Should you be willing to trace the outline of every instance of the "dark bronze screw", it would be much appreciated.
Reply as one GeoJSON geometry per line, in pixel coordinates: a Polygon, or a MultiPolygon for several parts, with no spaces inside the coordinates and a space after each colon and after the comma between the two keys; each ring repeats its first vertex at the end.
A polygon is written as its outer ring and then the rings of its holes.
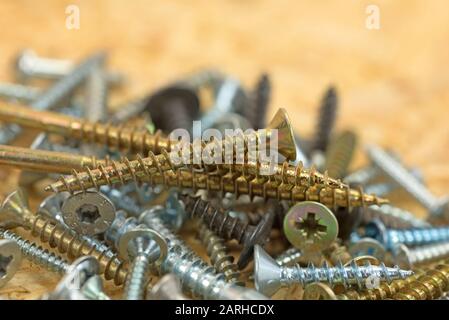
{"type": "Polygon", "coordinates": [[[241,270],[251,261],[253,250],[255,244],[263,245],[267,240],[273,224],[276,213],[276,207],[275,202],[271,202],[268,207],[268,211],[264,217],[257,226],[253,226],[239,219],[229,216],[224,209],[214,206],[208,201],[203,200],[199,197],[184,194],[179,197],[184,204],[186,213],[193,218],[198,218],[219,236],[227,240],[235,239],[244,246],[237,264],[241,270]]]}
{"type": "Polygon", "coordinates": [[[311,151],[315,150],[325,152],[329,143],[332,132],[334,128],[336,116],[338,105],[338,96],[335,87],[330,86],[325,93],[322,99],[319,114],[315,136],[311,147],[311,151]]]}

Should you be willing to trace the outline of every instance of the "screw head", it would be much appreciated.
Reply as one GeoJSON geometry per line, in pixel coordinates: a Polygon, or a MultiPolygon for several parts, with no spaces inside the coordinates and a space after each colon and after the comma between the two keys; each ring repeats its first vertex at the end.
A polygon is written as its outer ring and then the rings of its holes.
{"type": "Polygon", "coordinates": [[[288,212],[284,219],[284,232],[287,238],[292,245],[299,249],[313,251],[321,251],[327,248],[336,240],[338,233],[338,223],[333,213],[324,205],[316,202],[306,201],[294,205],[288,212]]]}
{"type": "Polygon", "coordinates": [[[334,292],[330,287],[323,283],[316,282],[310,284],[305,287],[303,295],[303,299],[306,300],[337,300],[336,296],[334,292]]]}
{"type": "Polygon", "coordinates": [[[379,260],[383,261],[385,257],[386,251],[385,247],[378,241],[374,239],[370,238],[363,238],[352,244],[351,244],[348,250],[352,257],[362,256],[366,255],[373,256],[379,260]]]}
{"type": "Polygon", "coordinates": [[[6,228],[11,228],[15,227],[20,226],[24,223],[25,217],[31,214],[29,208],[28,201],[27,197],[25,193],[22,189],[18,189],[7,196],[3,202],[0,211],[0,226],[6,228]]]}
{"type": "Polygon", "coordinates": [[[18,244],[13,240],[0,240],[0,288],[4,286],[15,274],[19,268],[21,263],[22,255],[21,250],[18,244]]]}
{"type": "Polygon", "coordinates": [[[180,101],[185,108],[187,113],[194,119],[198,117],[200,106],[199,98],[195,91],[185,85],[175,84],[160,89],[150,96],[146,104],[146,109],[150,114],[152,120],[156,127],[157,127],[164,131],[166,129],[161,126],[165,122],[163,118],[168,111],[166,109],[170,106],[170,102],[176,100],[180,101]],[[160,110],[165,110],[164,113],[160,110]]]}
{"type": "Polygon", "coordinates": [[[381,244],[386,245],[388,242],[388,236],[387,229],[383,222],[382,221],[378,219],[374,219],[365,226],[365,236],[371,238],[375,239],[381,243],[381,244]]]}
{"type": "Polygon", "coordinates": [[[280,280],[280,267],[273,258],[268,255],[262,248],[261,246],[257,245],[254,248],[254,281],[256,290],[262,293],[267,296],[271,296],[275,293],[281,288],[282,284],[280,280]]]}
{"type": "Polygon", "coordinates": [[[394,256],[395,262],[400,268],[407,269],[411,269],[413,268],[413,264],[410,250],[407,246],[403,244],[399,244],[394,250],[395,254],[394,256]]]}
{"type": "Polygon", "coordinates": [[[98,192],[91,191],[74,194],[67,198],[61,209],[63,219],[65,224],[79,233],[90,236],[104,233],[110,226],[114,220],[116,213],[113,203],[105,196],[98,192]]]}
{"type": "Polygon", "coordinates": [[[268,125],[266,129],[271,142],[272,138],[276,138],[278,145],[278,152],[283,155],[287,159],[293,161],[296,159],[296,147],[293,130],[291,125],[291,121],[285,109],[281,107],[276,113],[272,120],[268,125]],[[277,130],[277,137],[270,137],[272,128],[277,130]]]}
{"type": "Polygon", "coordinates": [[[133,258],[138,255],[140,250],[146,250],[148,249],[153,250],[157,248],[159,252],[159,256],[155,262],[156,265],[162,264],[167,256],[168,251],[168,247],[165,238],[157,232],[151,229],[146,228],[142,227],[137,227],[127,232],[119,238],[118,250],[121,257],[127,259],[133,258]],[[154,247],[153,243],[154,244],[158,247],[154,247]]]}

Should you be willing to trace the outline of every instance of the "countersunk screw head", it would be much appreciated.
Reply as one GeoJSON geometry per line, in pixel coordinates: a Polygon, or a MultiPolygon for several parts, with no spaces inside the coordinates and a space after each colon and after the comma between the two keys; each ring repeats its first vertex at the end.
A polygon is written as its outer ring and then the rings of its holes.
{"type": "Polygon", "coordinates": [[[379,260],[383,261],[385,257],[386,251],[385,247],[378,241],[374,239],[370,238],[363,238],[352,244],[349,248],[349,253],[354,257],[366,255],[373,256],[379,260]]]}
{"type": "Polygon", "coordinates": [[[268,125],[266,129],[269,132],[270,129],[277,129],[278,137],[277,135],[278,149],[279,154],[281,154],[287,159],[291,161],[295,160],[297,155],[296,152],[296,147],[294,135],[293,130],[291,125],[291,121],[285,109],[284,108],[280,108],[272,119],[268,125]]]}
{"type": "Polygon", "coordinates": [[[154,245],[155,243],[158,247],[159,255],[155,263],[157,265],[161,264],[167,256],[168,251],[168,247],[166,241],[162,235],[155,231],[151,229],[140,227],[131,230],[127,232],[120,237],[118,251],[122,258],[132,259],[136,257],[140,252],[145,251],[150,251],[156,248],[154,245]]]}
{"type": "Polygon", "coordinates": [[[200,104],[198,96],[191,88],[181,85],[171,85],[160,89],[148,98],[146,105],[146,109],[150,114],[152,120],[156,127],[157,127],[164,131],[169,132],[177,128],[172,128],[167,124],[171,122],[167,118],[170,114],[170,107],[174,106],[173,102],[178,101],[185,109],[186,114],[188,114],[191,119],[197,118],[199,114],[200,104]]]}
{"type": "Polygon", "coordinates": [[[15,274],[19,268],[21,261],[22,257],[21,250],[18,244],[13,240],[0,240],[0,288],[4,286],[15,274]]]}
{"type": "Polygon", "coordinates": [[[25,193],[22,189],[18,189],[7,196],[3,202],[0,211],[0,226],[6,228],[12,228],[20,226],[24,223],[26,216],[30,215],[31,213],[29,209],[28,199],[25,193]]]}
{"type": "Polygon", "coordinates": [[[337,220],[331,211],[324,205],[316,202],[306,201],[297,204],[292,207],[284,218],[284,232],[287,238],[292,245],[299,249],[317,251],[321,251],[331,245],[336,240],[338,233],[338,224],[337,220]]]}
{"type": "Polygon", "coordinates": [[[105,196],[100,193],[92,191],[88,191],[71,195],[64,203],[61,209],[63,219],[65,224],[79,233],[90,236],[103,233],[108,229],[114,220],[116,215],[116,211],[112,202],[105,196]]]}
{"type": "Polygon", "coordinates": [[[399,244],[395,249],[395,262],[399,267],[404,268],[411,269],[413,266],[413,264],[410,250],[407,246],[403,244],[399,244]]]}

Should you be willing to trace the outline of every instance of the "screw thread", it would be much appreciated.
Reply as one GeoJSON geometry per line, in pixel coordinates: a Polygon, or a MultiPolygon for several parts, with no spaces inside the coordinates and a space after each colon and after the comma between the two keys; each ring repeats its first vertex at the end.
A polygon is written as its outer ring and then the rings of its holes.
{"type": "Polygon", "coordinates": [[[300,251],[296,248],[293,247],[288,249],[280,255],[275,259],[279,266],[290,266],[295,264],[298,263],[302,255],[300,251]]]}
{"type": "Polygon", "coordinates": [[[312,146],[312,150],[325,151],[329,143],[330,137],[335,124],[336,115],[338,106],[338,97],[336,89],[332,86],[327,89],[322,99],[320,108],[319,115],[315,137],[312,146]]]}
{"type": "MultiPolygon", "coordinates": [[[[98,188],[103,185],[114,184],[111,182],[122,183],[129,181],[142,182],[140,181],[148,182],[152,185],[162,185],[167,187],[188,188],[196,190],[206,190],[212,192],[219,191],[233,193],[238,197],[243,194],[249,195],[252,199],[256,196],[266,199],[273,199],[295,201],[304,201],[306,200],[320,202],[331,208],[346,207],[361,207],[374,204],[380,205],[388,201],[373,195],[364,194],[362,190],[351,189],[349,188],[338,189],[311,187],[303,187],[270,180],[267,176],[258,178],[226,174],[228,175],[223,176],[203,173],[188,169],[176,169],[178,170],[154,174],[146,173],[142,176],[135,171],[135,177],[129,174],[118,176],[122,180],[103,179],[99,180],[95,177],[101,174],[93,170],[96,173],[89,176],[93,179],[86,182],[84,177],[81,184],[75,176],[68,176],[46,187],[47,191],[59,192],[68,191],[73,192],[86,189],[92,187],[98,188]],[[95,180],[95,184],[90,183],[95,180]]],[[[87,173],[81,172],[83,176],[87,173]]]]}
{"type": "Polygon", "coordinates": [[[224,274],[216,274],[213,267],[208,266],[203,260],[191,252],[186,251],[179,246],[175,245],[169,248],[167,257],[160,267],[161,273],[173,273],[178,276],[184,289],[188,290],[194,297],[201,297],[205,299],[219,299],[223,289],[229,285],[225,280],[224,274]]]}
{"type": "Polygon", "coordinates": [[[326,159],[325,168],[327,169],[330,176],[338,179],[342,179],[346,174],[353,157],[357,141],[357,138],[354,132],[350,131],[344,131],[331,143],[327,150],[326,155],[326,159]]]}
{"type": "Polygon", "coordinates": [[[426,300],[435,299],[442,296],[443,292],[447,291],[449,284],[449,264],[445,263],[436,266],[431,269],[427,269],[424,274],[420,276],[415,280],[413,281],[407,286],[394,295],[393,298],[397,300],[426,300]]]}
{"type": "Polygon", "coordinates": [[[337,299],[342,300],[382,300],[393,297],[397,293],[404,288],[406,288],[410,283],[418,278],[419,274],[415,274],[411,276],[404,279],[393,280],[390,284],[386,283],[380,284],[378,288],[375,288],[371,290],[358,291],[354,290],[350,290],[343,294],[337,295],[337,299]]]}
{"type": "Polygon", "coordinates": [[[367,223],[377,218],[381,220],[387,227],[392,228],[427,228],[431,226],[428,222],[417,218],[411,213],[403,209],[398,208],[387,204],[380,206],[374,206],[367,208],[364,211],[362,217],[363,223],[367,223]]]}
{"type": "Polygon", "coordinates": [[[40,97],[31,104],[31,108],[38,110],[44,110],[52,108],[62,101],[64,99],[88,76],[94,67],[103,63],[106,57],[106,53],[99,53],[88,58],[81,63],[49,89],[43,93],[40,97]]]}
{"type": "Polygon", "coordinates": [[[438,228],[423,228],[419,229],[415,228],[411,229],[386,229],[386,245],[389,249],[393,249],[397,244],[404,244],[407,246],[422,246],[422,245],[440,242],[449,242],[449,227],[440,227],[438,228]]]}
{"type": "Polygon", "coordinates": [[[317,282],[326,282],[332,285],[338,283],[340,283],[347,287],[351,285],[356,285],[360,288],[363,287],[364,281],[371,276],[375,276],[380,280],[390,282],[395,279],[403,279],[413,274],[413,272],[399,269],[399,267],[391,268],[386,267],[383,263],[378,266],[373,266],[368,263],[364,266],[359,266],[354,262],[349,266],[344,267],[341,263],[334,267],[329,267],[326,262],[321,268],[316,268],[311,262],[307,268],[302,268],[297,264],[292,267],[281,267],[281,282],[287,285],[294,283],[300,283],[304,288],[306,284],[317,282]]]}
{"type": "Polygon", "coordinates": [[[254,227],[245,222],[240,219],[232,217],[226,213],[223,209],[215,207],[208,201],[202,200],[201,197],[193,196],[186,194],[180,195],[180,199],[184,204],[186,213],[187,213],[193,218],[198,218],[210,229],[217,233],[218,236],[227,239],[234,239],[241,243],[243,243],[245,239],[250,237],[250,234],[254,231],[254,227]]]}
{"type": "Polygon", "coordinates": [[[413,249],[409,249],[409,255],[410,263],[413,265],[428,263],[434,261],[446,258],[449,254],[449,243],[441,243],[419,247],[413,249]]]}
{"type": "Polygon", "coordinates": [[[247,118],[254,129],[260,129],[266,127],[266,117],[267,111],[271,96],[271,83],[269,75],[265,73],[263,73],[257,82],[252,103],[250,104],[250,108],[246,108],[243,110],[245,118],[247,118]]]}
{"type": "Polygon", "coordinates": [[[24,239],[18,235],[8,230],[0,229],[0,237],[5,239],[14,240],[18,244],[21,249],[22,253],[31,261],[46,268],[51,271],[57,272],[63,274],[67,272],[69,265],[67,261],[43,248],[29,241],[24,239]]]}
{"type": "Polygon", "coordinates": [[[209,257],[217,272],[224,274],[226,281],[240,285],[244,284],[239,280],[240,276],[237,265],[234,262],[234,257],[229,254],[227,248],[224,243],[224,240],[216,235],[203,223],[201,223],[199,232],[199,236],[201,241],[206,248],[209,257]]]}
{"type": "Polygon", "coordinates": [[[94,240],[90,241],[86,241],[86,237],[82,237],[71,230],[67,229],[62,225],[49,219],[43,217],[39,215],[30,215],[25,216],[25,222],[24,226],[28,228],[33,236],[38,237],[41,241],[49,244],[52,248],[56,248],[62,254],[66,253],[71,258],[75,258],[86,255],[95,257],[99,263],[101,273],[103,273],[106,280],[113,280],[116,285],[123,285],[127,273],[121,260],[117,258],[116,254],[105,245],[97,243],[94,240]]]}
{"type": "Polygon", "coordinates": [[[128,275],[125,283],[124,290],[124,298],[127,300],[143,300],[145,293],[145,286],[148,281],[148,275],[150,268],[150,264],[151,262],[149,256],[145,254],[140,254],[134,258],[129,269],[128,275]]]}

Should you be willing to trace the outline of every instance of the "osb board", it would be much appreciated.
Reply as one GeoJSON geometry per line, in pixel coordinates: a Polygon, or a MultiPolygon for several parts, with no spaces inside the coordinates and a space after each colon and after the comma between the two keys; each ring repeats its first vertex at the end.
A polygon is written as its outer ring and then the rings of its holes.
{"type": "MultiPolygon", "coordinates": [[[[39,54],[76,60],[98,49],[108,49],[110,68],[124,72],[130,80],[126,88],[111,94],[111,105],[149,91],[179,76],[203,67],[215,66],[240,78],[246,86],[251,86],[261,71],[268,71],[272,77],[274,90],[270,116],[281,106],[287,109],[297,131],[303,136],[311,135],[316,119],[316,107],[323,91],[331,82],[337,86],[341,99],[337,128],[351,128],[357,131],[363,144],[374,143],[394,148],[408,165],[420,168],[430,189],[437,195],[445,194],[449,179],[448,153],[449,147],[448,121],[449,79],[449,13],[447,0],[419,1],[375,1],[380,10],[380,30],[369,30],[365,27],[366,7],[373,1],[257,1],[145,1],[141,0],[65,1],[57,0],[47,1],[5,0],[0,2],[1,39],[0,46],[0,81],[12,82],[11,61],[18,50],[25,47],[32,48],[39,54]],[[80,30],[66,30],[65,25],[65,7],[74,3],[80,7],[80,30]]],[[[24,262],[22,269],[8,285],[0,290],[0,295],[15,298],[34,298],[54,287],[58,280],[57,276],[24,262]]],[[[8,181],[1,186],[2,193],[6,194],[15,188],[17,174],[2,169],[0,175],[8,181]]],[[[395,204],[414,209],[419,214],[424,214],[422,210],[407,197],[395,204]]],[[[366,161],[360,148],[355,167],[366,161]]]]}

